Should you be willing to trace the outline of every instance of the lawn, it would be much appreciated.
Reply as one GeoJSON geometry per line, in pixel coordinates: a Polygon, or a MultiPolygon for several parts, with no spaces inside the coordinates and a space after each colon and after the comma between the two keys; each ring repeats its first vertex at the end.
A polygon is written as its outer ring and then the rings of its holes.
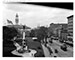
{"type": "MultiPolygon", "coordinates": [[[[41,45],[40,42],[36,41],[34,41],[30,38],[25,38],[27,39],[27,43],[30,49],[33,49],[37,51],[37,53],[33,56],[38,57],[44,57],[44,53],[41,45]]],[[[12,54],[11,55],[11,51],[14,51],[12,50],[16,49],[14,45],[13,46],[13,42],[3,42],[3,57],[18,57],[20,56],[16,56],[12,54]]],[[[20,41],[17,42],[20,43],[20,41]]]]}
{"type": "Polygon", "coordinates": [[[38,52],[35,54],[35,57],[44,57],[44,53],[40,42],[36,41],[31,40],[33,39],[28,39],[27,43],[29,47],[29,48],[34,49],[38,52]]]}

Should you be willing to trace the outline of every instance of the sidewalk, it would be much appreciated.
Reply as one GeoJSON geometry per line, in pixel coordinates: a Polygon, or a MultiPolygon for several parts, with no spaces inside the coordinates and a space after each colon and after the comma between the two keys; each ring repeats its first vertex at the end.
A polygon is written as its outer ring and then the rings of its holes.
{"type": "Polygon", "coordinates": [[[40,45],[42,45],[45,57],[50,57],[49,50],[42,44],[40,45]]]}

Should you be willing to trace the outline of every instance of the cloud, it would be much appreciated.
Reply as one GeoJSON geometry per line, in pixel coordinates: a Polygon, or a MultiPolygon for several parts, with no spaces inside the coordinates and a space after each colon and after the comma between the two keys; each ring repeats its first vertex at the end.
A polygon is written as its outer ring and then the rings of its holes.
{"type": "Polygon", "coordinates": [[[49,25],[51,23],[56,23],[54,22],[59,23],[67,23],[67,21],[66,17],[72,15],[73,13],[73,11],[71,10],[57,8],[49,7],[40,6],[36,5],[22,4],[8,4],[5,6],[5,10],[4,14],[5,12],[4,16],[5,14],[4,19],[6,18],[10,19],[15,22],[14,19],[15,21],[15,16],[17,12],[19,15],[19,17],[20,23],[25,24],[31,27],[36,27],[38,24],[43,25],[49,25]]]}

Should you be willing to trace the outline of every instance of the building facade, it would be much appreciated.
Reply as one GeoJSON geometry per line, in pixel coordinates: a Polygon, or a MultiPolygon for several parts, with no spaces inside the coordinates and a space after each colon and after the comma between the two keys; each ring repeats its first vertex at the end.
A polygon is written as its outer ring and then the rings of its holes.
{"type": "Polygon", "coordinates": [[[73,15],[72,15],[68,17],[67,16],[68,22],[68,36],[67,37],[69,41],[73,41],[73,15]]]}
{"type": "Polygon", "coordinates": [[[57,24],[51,23],[49,29],[49,31],[53,32],[53,34],[57,37],[61,38],[63,40],[67,40],[67,26],[69,25],[62,23],[64,24],[57,24]]]}

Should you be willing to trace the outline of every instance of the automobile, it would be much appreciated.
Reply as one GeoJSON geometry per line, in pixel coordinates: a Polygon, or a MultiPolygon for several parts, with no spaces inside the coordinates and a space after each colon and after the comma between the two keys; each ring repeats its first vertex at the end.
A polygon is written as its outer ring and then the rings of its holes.
{"type": "Polygon", "coordinates": [[[61,48],[63,51],[67,51],[67,45],[64,43],[61,47],[61,48]]]}
{"type": "Polygon", "coordinates": [[[60,43],[64,43],[64,41],[63,40],[59,40],[60,43]]]}
{"type": "Polygon", "coordinates": [[[58,40],[58,37],[55,37],[54,40],[58,40]]]}
{"type": "Polygon", "coordinates": [[[31,38],[34,40],[38,38],[36,37],[31,38]]]}
{"type": "Polygon", "coordinates": [[[51,37],[52,39],[57,40],[58,40],[58,37],[51,37]]]}
{"type": "Polygon", "coordinates": [[[37,37],[34,37],[32,38],[34,42],[35,41],[40,42],[37,37]]]}
{"type": "Polygon", "coordinates": [[[51,40],[48,42],[53,43],[53,41],[51,40]]]}

